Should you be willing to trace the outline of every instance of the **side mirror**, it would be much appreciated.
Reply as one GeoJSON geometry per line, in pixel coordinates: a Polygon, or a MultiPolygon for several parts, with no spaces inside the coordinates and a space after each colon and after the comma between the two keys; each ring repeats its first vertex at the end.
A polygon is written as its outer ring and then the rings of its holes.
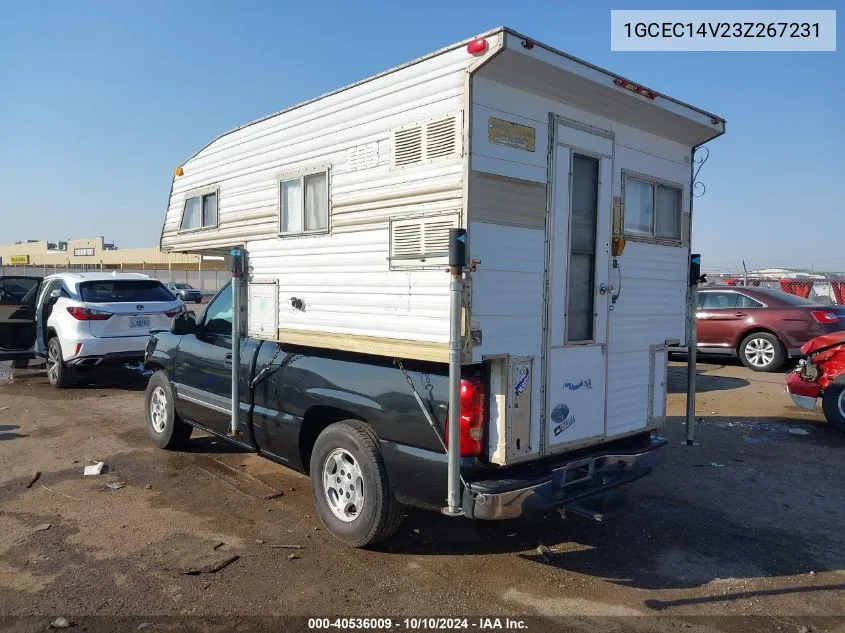
{"type": "Polygon", "coordinates": [[[196,317],[194,312],[190,311],[186,311],[178,315],[171,323],[170,329],[171,333],[178,335],[184,335],[192,333],[196,330],[196,317]]]}

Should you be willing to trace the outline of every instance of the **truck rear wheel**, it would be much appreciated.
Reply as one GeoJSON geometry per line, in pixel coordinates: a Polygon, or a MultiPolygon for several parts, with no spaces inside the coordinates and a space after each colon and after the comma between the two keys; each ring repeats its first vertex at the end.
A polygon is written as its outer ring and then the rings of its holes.
{"type": "Polygon", "coordinates": [[[379,450],[377,438],[368,426],[356,420],[346,420],[329,425],[317,438],[310,461],[311,488],[316,510],[328,530],[337,538],[356,548],[366,547],[387,539],[394,533],[402,521],[404,508],[395,498],[389,484],[383,460],[379,450]]]}
{"type": "Polygon", "coordinates": [[[828,423],[841,432],[845,432],[845,384],[831,384],[825,389],[822,401],[823,412],[828,423]]]}

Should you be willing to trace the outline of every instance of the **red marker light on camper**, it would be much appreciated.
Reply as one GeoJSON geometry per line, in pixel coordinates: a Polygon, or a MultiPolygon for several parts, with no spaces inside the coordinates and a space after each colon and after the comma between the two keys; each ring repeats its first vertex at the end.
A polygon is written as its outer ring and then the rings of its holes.
{"type": "Polygon", "coordinates": [[[483,38],[478,38],[471,41],[467,46],[467,50],[469,54],[475,55],[482,54],[487,50],[488,46],[487,40],[483,38]]]}
{"type": "Polygon", "coordinates": [[[614,84],[618,86],[626,89],[635,93],[653,100],[658,96],[656,92],[638,84],[619,78],[614,78],[614,84]]]}

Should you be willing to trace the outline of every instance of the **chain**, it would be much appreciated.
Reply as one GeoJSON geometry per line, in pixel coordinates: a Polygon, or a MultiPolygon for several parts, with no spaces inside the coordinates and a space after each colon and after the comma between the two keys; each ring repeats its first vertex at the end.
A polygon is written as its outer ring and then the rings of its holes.
{"type": "Polygon", "coordinates": [[[424,387],[429,393],[431,395],[433,391],[433,386],[431,382],[430,376],[427,372],[426,374],[424,374],[425,381],[425,385],[424,387]]]}
{"type": "MultiPolygon", "coordinates": [[[[445,440],[433,418],[435,406],[435,400],[433,394],[433,387],[430,377],[428,373],[423,374],[425,381],[424,389],[428,392],[429,400],[432,407],[432,412],[426,407],[415,386],[407,370],[399,359],[394,359],[395,363],[403,374],[412,391],[415,398],[427,421],[436,435],[443,449],[448,453],[448,449],[445,440]]],[[[459,476],[464,488],[468,490],[466,482],[462,474],[459,476]]]]}
{"type": "Polygon", "coordinates": [[[275,362],[282,350],[282,348],[281,344],[278,344],[276,350],[273,355],[268,364],[268,366],[272,366],[274,362],[275,362]]]}
{"type": "Polygon", "coordinates": [[[414,389],[414,385],[412,380],[408,372],[401,361],[397,359],[395,361],[403,375],[404,375],[405,379],[411,388],[414,389]]]}
{"type": "Polygon", "coordinates": [[[278,344],[276,349],[272,357],[262,370],[249,381],[249,389],[254,389],[255,385],[257,384],[267,376],[274,371],[272,367],[282,350],[281,344],[278,344]]]}

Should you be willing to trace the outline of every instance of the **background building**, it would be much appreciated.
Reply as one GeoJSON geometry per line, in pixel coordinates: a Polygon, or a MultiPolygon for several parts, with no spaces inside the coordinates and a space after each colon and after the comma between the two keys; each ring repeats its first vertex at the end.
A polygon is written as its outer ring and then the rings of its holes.
{"type": "Polygon", "coordinates": [[[230,277],[224,259],[190,254],[166,253],[155,247],[122,249],[100,237],[53,242],[38,240],[28,240],[0,246],[0,272],[5,275],[13,274],[42,276],[71,269],[76,270],[122,270],[128,272],[141,272],[164,281],[185,281],[207,293],[216,292],[230,277]]]}

